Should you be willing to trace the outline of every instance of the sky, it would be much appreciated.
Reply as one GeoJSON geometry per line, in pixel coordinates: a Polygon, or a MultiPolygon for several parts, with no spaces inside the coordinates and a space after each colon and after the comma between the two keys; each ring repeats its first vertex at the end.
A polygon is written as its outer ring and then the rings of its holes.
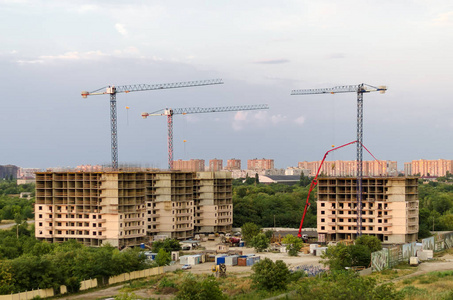
{"type": "MultiPolygon", "coordinates": [[[[269,110],[181,115],[174,116],[174,159],[223,159],[240,158],[244,167],[248,158],[271,158],[278,168],[297,166],[297,162],[320,160],[333,145],[337,146],[356,140],[356,93],[295,96],[290,95],[292,89],[328,88],[333,86],[366,83],[373,86],[385,85],[389,88],[386,94],[372,93],[364,94],[364,144],[378,159],[398,161],[398,168],[403,169],[404,162],[420,159],[453,159],[453,104],[451,93],[453,74],[453,2],[446,0],[371,1],[367,0],[271,1],[266,0],[232,1],[114,1],[0,0],[0,110],[0,163],[32,168],[73,167],[83,164],[107,164],[111,162],[109,95],[81,97],[81,91],[93,91],[108,85],[171,83],[222,78],[224,85],[137,92],[117,94],[119,163],[167,168],[167,133],[165,117],[141,118],[141,112],[153,112],[164,108],[231,106],[254,104],[269,104],[269,110]]],[[[327,160],[355,160],[357,150],[353,146],[331,153],[327,160]]],[[[372,160],[371,156],[364,154],[364,160],[372,160]]]]}

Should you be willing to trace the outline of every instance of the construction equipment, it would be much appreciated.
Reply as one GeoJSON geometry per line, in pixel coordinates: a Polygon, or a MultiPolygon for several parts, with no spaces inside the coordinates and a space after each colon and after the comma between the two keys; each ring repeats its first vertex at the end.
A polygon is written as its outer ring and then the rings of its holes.
{"type": "Polygon", "coordinates": [[[302,95],[323,94],[330,93],[328,94],[345,93],[353,92],[357,93],[357,236],[361,236],[362,232],[362,167],[362,161],[363,129],[363,94],[366,93],[378,91],[382,94],[387,90],[387,86],[382,86],[376,87],[362,83],[363,84],[356,85],[338,86],[331,88],[309,89],[293,90],[290,95],[302,95]]]}
{"type": "MultiPolygon", "coordinates": [[[[331,152],[347,146],[356,143],[358,143],[358,141],[354,141],[337,147],[330,150],[326,152],[318,168],[318,170],[315,176],[310,185],[309,191],[307,197],[305,206],[298,233],[298,237],[303,239],[305,241],[303,242],[308,242],[308,235],[302,235],[302,228],[304,221],[305,216],[308,209],[310,205],[309,200],[311,192],[314,188],[317,183],[317,179],[320,172],[323,164],[328,154],[331,152]]],[[[362,147],[377,161],[378,161],[374,155],[362,144],[362,147]]],[[[361,206],[360,209],[361,211],[361,206]]]]}
{"type": "Polygon", "coordinates": [[[218,265],[213,265],[211,269],[212,272],[215,273],[215,277],[226,277],[226,265],[224,264],[220,264],[218,265]]]}
{"type": "Polygon", "coordinates": [[[234,237],[222,237],[221,240],[221,242],[228,245],[232,247],[239,247],[241,240],[240,238],[234,237]]]}
{"type": "Polygon", "coordinates": [[[118,170],[118,149],[117,145],[118,141],[117,134],[117,116],[116,93],[126,93],[140,91],[158,90],[165,89],[170,89],[188,87],[194,87],[211,85],[224,83],[221,79],[194,81],[173,83],[155,84],[141,84],[117,86],[112,85],[112,86],[103,87],[92,92],[82,91],[81,96],[85,98],[90,95],[99,95],[110,94],[110,109],[111,131],[112,167],[114,170],[118,170]]]}
{"type": "Polygon", "coordinates": [[[167,116],[168,135],[167,139],[168,145],[168,166],[169,170],[173,170],[173,115],[183,114],[181,115],[200,113],[226,112],[235,111],[241,111],[254,110],[267,109],[269,108],[267,104],[261,104],[257,105],[232,106],[222,107],[215,107],[205,108],[197,107],[168,109],[168,108],[149,113],[145,112],[140,115],[145,119],[149,116],[167,116]]]}

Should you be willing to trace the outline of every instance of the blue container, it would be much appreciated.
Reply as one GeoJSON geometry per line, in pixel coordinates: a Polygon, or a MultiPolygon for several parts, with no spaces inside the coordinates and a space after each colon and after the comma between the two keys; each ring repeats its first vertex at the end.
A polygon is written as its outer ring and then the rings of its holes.
{"type": "Polygon", "coordinates": [[[145,249],[145,244],[143,243],[141,243],[140,246],[141,249],[145,249]]]}
{"type": "Polygon", "coordinates": [[[246,260],[246,264],[247,266],[251,266],[253,265],[255,261],[253,257],[248,257],[246,260]]]}
{"type": "Polygon", "coordinates": [[[216,265],[223,264],[225,264],[225,257],[218,257],[217,260],[216,265]]]}
{"type": "Polygon", "coordinates": [[[239,247],[244,247],[245,244],[244,241],[242,241],[239,243],[239,247]]]}

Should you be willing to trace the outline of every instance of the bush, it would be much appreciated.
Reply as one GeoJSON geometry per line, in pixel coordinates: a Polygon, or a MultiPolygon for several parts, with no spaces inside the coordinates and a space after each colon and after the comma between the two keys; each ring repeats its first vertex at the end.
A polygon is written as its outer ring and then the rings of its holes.
{"type": "Polygon", "coordinates": [[[313,277],[300,281],[297,289],[298,299],[308,299],[312,300],[317,299],[335,300],[364,299],[392,299],[396,300],[403,299],[403,295],[395,290],[394,285],[385,285],[377,286],[376,280],[366,277],[360,277],[357,273],[350,271],[335,271],[330,274],[325,273],[318,277],[313,277]]]}
{"type": "Polygon", "coordinates": [[[154,253],[158,253],[161,248],[162,250],[162,248],[167,252],[171,253],[173,251],[178,251],[182,249],[178,240],[168,238],[163,241],[154,241],[152,245],[152,250],[154,253]]]}
{"type": "Polygon", "coordinates": [[[185,278],[183,282],[179,287],[179,290],[177,294],[175,299],[194,300],[223,300],[227,298],[220,289],[219,284],[216,279],[212,275],[201,281],[196,280],[194,276],[191,274],[185,278]]]}
{"type": "Polygon", "coordinates": [[[275,263],[267,257],[259,262],[252,266],[252,270],[254,273],[251,277],[253,282],[256,287],[265,289],[269,291],[278,290],[285,290],[288,282],[290,278],[290,273],[288,269],[286,264],[282,261],[278,259],[275,263]]]}
{"type": "Polygon", "coordinates": [[[361,244],[357,245],[351,245],[347,246],[341,243],[334,246],[329,246],[326,252],[322,256],[324,265],[328,265],[331,270],[343,270],[348,267],[357,266],[363,266],[368,267],[371,261],[371,253],[370,249],[366,246],[361,244]]]}

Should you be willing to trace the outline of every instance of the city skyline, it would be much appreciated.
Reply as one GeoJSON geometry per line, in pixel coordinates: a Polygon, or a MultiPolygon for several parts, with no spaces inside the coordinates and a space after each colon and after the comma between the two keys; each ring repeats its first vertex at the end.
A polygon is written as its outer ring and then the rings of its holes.
{"type": "MultiPolygon", "coordinates": [[[[364,144],[380,160],[398,161],[399,169],[407,162],[420,159],[449,159],[452,143],[448,137],[453,125],[453,118],[449,113],[453,107],[448,97],[453,56],[450,51],[453,22],[453,9],[448,1],[423,1],[368,3],[350,0],[346,3],[298,1],[279,2],[259,1],[216,3],[173,1],[130,2],[110,1],[18,1],[2,0],[0,14],[5,25],[0,30],[0,64],[2,68],[2,105],[0,163],[33,168],[104,164],[110,163],[109,95],[81,99],[81,90],[92,91],[110,84],[162,83],[222,78],[224,85],[195,88],[124,94],[118,95],[118,129],[119,163],[140,164],[165,169],[167,164],[166,125],[162,120],[141,120],[140,113],[164,108],[222,106],[267,103],[271,109],[264,112],[246,112],[182,116],[174,120],[174,159],[235,157],[243,161],[255,157],[274,158],[277,169],[293,166],[300,160],[317,161],[333,146],[356,140],[356,98],[354,94],[295,97],[290,95],[291,89],[320,88],[364,83],[389,86],[386,94],[371,93],[364,96],[364,144]]],[[[355,160],[355,146],[329,154],[328,160],[355,160]]],[[[364,160],[371,159],[364,152],[364,160]]]]}

